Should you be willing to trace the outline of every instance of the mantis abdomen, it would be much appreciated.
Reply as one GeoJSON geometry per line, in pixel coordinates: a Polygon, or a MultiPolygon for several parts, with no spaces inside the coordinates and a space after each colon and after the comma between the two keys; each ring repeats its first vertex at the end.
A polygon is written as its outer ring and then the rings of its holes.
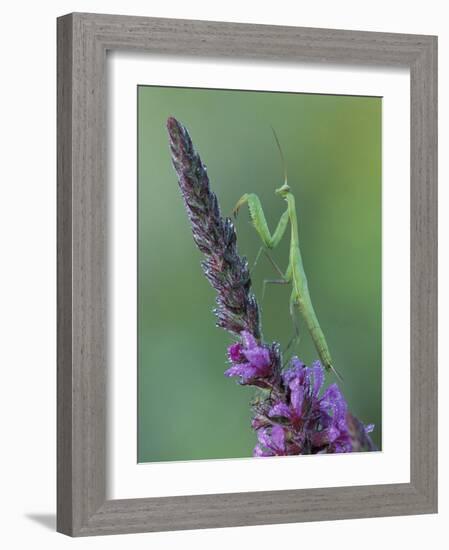
{"type": "Polygon", "coordinates": [[[314,309],[310,297],[307,292],[307,297],[294,296],[294,291],[292,294],[292,299],[303,317],[308,330],[311,336],[320,359],[324,367],[328,369],[332,369],[332,360],[328,346],[323,332],[320,326],[314,309]]]}
{"type": "Polygon", "coordinates": [[[321,328],[311,300],[306,276],[299,247],[299,243],[294,243],[297,245],[292,247],[290,252],[292,264],[291,265],[291,273],[286,273],[291,277],[293,287],[291,297],[291,306],[296,306],[299,310],[304,320],[315,346],[322,364],[327,368],[332,368],[332,360],[328,346],[323,332],[321,328]]]}

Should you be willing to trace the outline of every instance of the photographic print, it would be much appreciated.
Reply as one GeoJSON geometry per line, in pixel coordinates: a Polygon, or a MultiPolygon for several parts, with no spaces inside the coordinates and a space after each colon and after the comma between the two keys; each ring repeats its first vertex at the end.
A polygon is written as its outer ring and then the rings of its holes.
{"type": "Polygon", "coordinates": [[[381,188],[382,98],[376,97],[152,86],[138,86],[138,462],[201,460],[378,451],[382,449],[382,397],[381,188]]]}

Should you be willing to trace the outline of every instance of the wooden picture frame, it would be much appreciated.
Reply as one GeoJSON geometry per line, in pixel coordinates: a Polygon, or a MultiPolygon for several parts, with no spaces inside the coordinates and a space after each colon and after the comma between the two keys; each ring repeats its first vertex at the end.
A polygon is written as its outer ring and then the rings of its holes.
{"type": "Polygon", "coordinates": [[[429,513],[437,512],[437,37],[429,36],[227,23],[74,13],[58,18],[58,412],[58,438],[57,531],[74,536],[221,527],[429,513]],[[411,78],[411,267],[411,483],[362,486],[117,500],[106,500],[106,378],[108,361],[107,350],[107,206],[105,125],[106,113],[106,54],[107,50],[116,50],[198,56],[401,66],[409,67],[411,78]]]}

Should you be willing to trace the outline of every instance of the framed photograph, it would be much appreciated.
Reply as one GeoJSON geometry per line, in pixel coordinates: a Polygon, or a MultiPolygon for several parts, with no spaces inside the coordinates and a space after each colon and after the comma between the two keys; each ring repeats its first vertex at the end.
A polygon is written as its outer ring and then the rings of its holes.
{"type": "Polygon", "coordinates": [[[74,13],[58,20],[58,532],[78,536],[430,513],[437,509],[437,38],[426,36],[74,13]]]}

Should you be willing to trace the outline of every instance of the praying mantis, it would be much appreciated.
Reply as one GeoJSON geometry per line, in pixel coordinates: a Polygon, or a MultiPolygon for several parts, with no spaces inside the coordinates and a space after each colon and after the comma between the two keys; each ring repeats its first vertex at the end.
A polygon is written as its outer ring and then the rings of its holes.
{"type": "Polygon", "coordinates": [[[296,331],[296,340],[299,336],[299,332],[295,317],[295,310],[299,311],[303,318],[313,341],[321,362],[327,370],[331,370],[341,379],[341,375],[334,369],[332,358],[323,332],[321,328],[311,300],[301,254],[299,242],[299,235],[295,199],[288,184],[286,165],[282,150],[276,132],[272,129],[280,154],[284,170],[284,184],[274,192],[287,202],[287,207],[282,215],[273,234],[271,235],[260,200],[255,193],[246,193],[238,201],[232,212],[236,216],[242,206],[247,204],[250,216],[251,222],[263,242],[255,261],[256,264],[262,250],[266,252],[267,256],[280,275],[280,279],[264,281],[264,293],[266,283],[279,284],[292,284],[292,289],[289,306],[290,312],[296,331]],[[268,254],[267,251],[276,247],[284,235],[289,223],[291,232],[288,267],[285,273],[280,270],[268,254]]]}

